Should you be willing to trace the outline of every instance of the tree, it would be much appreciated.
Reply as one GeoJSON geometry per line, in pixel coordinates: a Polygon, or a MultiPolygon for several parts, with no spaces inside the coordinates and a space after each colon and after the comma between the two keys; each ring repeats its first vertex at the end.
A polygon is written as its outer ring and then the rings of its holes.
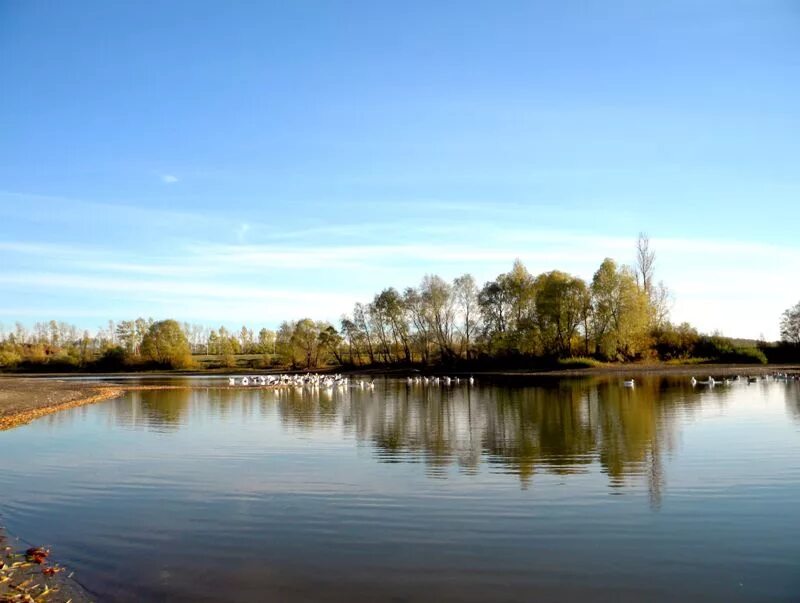
{"type": "Polygon", "coordinates": [[[261,328],[258,334],[258,349],[259,353],[266,355],[274,352],[275,344],[275,333],[267,328],[261,328]]]}
{"type": "Polygon", "coordinates": [[[329,325],[319,333],[318,338],[320,346],[331,353],[339,364],[343,364],[342,358],[340,352],[341,347],[344,341],[342,337],[332,325],[329,325]]]}
{"type": "Polygon", "coordinates": [[[572,351],[572,343],[583,317],[585,295],[587,288],[585,282],[581,279],[559,271],[552,271],[536,277],[536,317],[545,352],[568,357],[572,351]]]}
{"type": "Polygon", "coordinates": [[[593,321],[595,342],[600,353],[607,358],[633,358],[641,354],[649,344],[650,310],[647,295],[636,285],[636,277],[628,266],[618,267],[612,259],[606,258],[594,276],[591,287],[593,299],[593,321]]]}
{"type": "Polygon", "coordinates": [[[191,365],[191,352],[189,343],[179,323],[174,320],[165,320],[153,323],[148,330],[142,343],[142,354],[144,358],[153,362],[173,368],[184,368],[191,365]]]}
{"type": "Polygon", "coordinates": [[[656,330],[662,327],[668,320],[671,301],[671,293],[663,281],[655,282],[655,266],[656,256],[655,251],[651,249],[649,237],[643,231],[639,236],[636,245],[636,261],[634,272],[637,288],[646,295],[649,303],[651,328],[656,330]]]}
{"type": "Polygon", "coordinates": [[[780,333],[783,341],[795,345],[800,345],[800,301],[796,305],[786,310],[782,316],[780,326],[780,333]]]}
{"type": "Polygon", "coordinates": [[[479,314],[478,307],[478,290],[475,280],[471,274],[465,274],[453,280],[453,290],[457,307],[457,311],[461,319],[461,325],[460,329],[463,339],[466,358],[470,358],[472,344],[474,339],[474,335],[477,330],[477,321],[479,314]]]}
{"type": "Polygon", "coordinates": [[[342,316],[340,323],[341,329],[344,339],[347,343],[349,360],[350,364],[355,365],[360,364],[362,334],[353,320],[346,316],[342,316]]]}
{"type": "Polygon", "coordinates": [[[321,330],[320,325],[309,318],[305,318],[296,323],[292,334],[290,338],[290,343],[293,349],[293,359],[300,358],[306,368],[312,368],[317,366],[319,350],[319,334],[321,330]]]}
{"type": "Polygon", "coordinates": [[[426,275],[420,286],[420,293],[424,307],[425,316],[435,340],[439,347],[441,356],[445,358],[452,358],[454,354],[453,345],[454,313],[454,301],[451,286],[443,279],[436,275],[426,275]]]}
{"type": "Polygon", "coordinates": [[[363,337],[364,342],[365,342],[370,364],[374,364],[375,360],[375,357],[373,345],[367,318],[367,313],[364,305],[360,303],[356,303],[353,312],[353,321],[356,327],[363,337]]]}
{"type": "Polygon", "coordinates": [[[252,330],[247,328],[247,326],[242,326],[239,335],[240,348],[242,352],[246,354],[252,352],[253,340],[253,334],[252,330]]]}
{"type": "Polygon", "coordinates": [[[240,351],[239,342],[234,336],[230,335],[224,327],[220,329],[220,335],[217,342],[217,353],[220,357],[221,364],[225,367],[232,368],[236,366],[236,354],[240,351]]]}
{"type": "Polygon", "coordinates": [[[125,351],[128,357],[132,357],[136,354],[137,350],[136,333],[134,321],[119,321],[116,326],[116,338],[125,351]]]}
{"type": "Polygon", "coordinates": [[[406,362],[411,362],[411,351],[409,345],[409,328],[404,300],[395,288],[387,288],[375,297],[372,305],[377,309],[383,321],[385,321],[392,336],[394,349],[398,350],[402,349],[403,355],[406,362]]]}
{"type": "Polygon", "coordinates": [[[295,328],[295,321],[283,321],[280,325],[276,334],[276,340],[275,344],[276,352],[280,360],[283,364],[296,365],[293,345],[292,344],[292,338],[295,328]]]}
{"type": "Polygon", "coordinates": [[[655,261],[655,252],[650,249],[650,243],[649,238],[646,233],[640,231],[636,246],[636,260],[635,275],[637,287],[649,296],[651,291],[654,273],[655,261]]]}

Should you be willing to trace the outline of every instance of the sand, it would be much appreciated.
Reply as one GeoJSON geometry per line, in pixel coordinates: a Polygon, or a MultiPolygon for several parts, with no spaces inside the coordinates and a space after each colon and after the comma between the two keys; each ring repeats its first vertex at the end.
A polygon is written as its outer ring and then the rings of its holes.
{"type": "Polygon", "coordinates": [[[120,395],[124,391],[121,387],[85,382],[35,378],[0,377],[0,430],[8,429],[31,421],[47,414],[74,407],[106,400],[120,395]]]}

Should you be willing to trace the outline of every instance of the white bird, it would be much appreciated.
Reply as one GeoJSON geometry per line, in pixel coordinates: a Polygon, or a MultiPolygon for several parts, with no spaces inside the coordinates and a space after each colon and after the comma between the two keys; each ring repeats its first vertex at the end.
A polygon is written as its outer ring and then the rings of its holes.
{"type": "Polygon", "coordinates": [[[234,386],[235,384],[235,378],[233,377],[229,377],[228,380],[229,386],[234,386]]]}
{"type": "Polygon", "coordinates": [[[245,386],[249,385],[249,381],[248,377],[243,377],[241,381],[241,384],[245,386]]]}
{"type": "Polygon", "coordinates": [[[472,385],[473,385],[475,381],[473,376],[470,376],[469,379],[469,384],[472,385]]]}
{"type": "Polygon", "coordinates": [[[631,380],[625,380],[623,383],[624,387],[630,388],[634,388],[635,387],[635,383],[634,379],[629,379],[631,380]]]}

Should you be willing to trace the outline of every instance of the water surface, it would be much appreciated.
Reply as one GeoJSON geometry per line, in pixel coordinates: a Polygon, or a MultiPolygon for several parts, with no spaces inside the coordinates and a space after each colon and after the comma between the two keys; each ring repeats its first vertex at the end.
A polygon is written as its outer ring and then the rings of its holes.
{"type": "Polygon", "coordinates": [[[48,544],[100,600],[239,601],[797,601],[800,597],[800,386],[796,383],[768,382],[693,389],[686,379],[646,378],[632,391],[613,379],[544,379],[528,386],[489,385],[441,387],[408,386],[404,380],[378,380],[374,390],[356,389],[269,391],[219,388],[215,379],[193,379],[194,389],[129,392],[122,398],[58,413],[0,434],[0,514],[11,531],[36,544],[48,544]]]}

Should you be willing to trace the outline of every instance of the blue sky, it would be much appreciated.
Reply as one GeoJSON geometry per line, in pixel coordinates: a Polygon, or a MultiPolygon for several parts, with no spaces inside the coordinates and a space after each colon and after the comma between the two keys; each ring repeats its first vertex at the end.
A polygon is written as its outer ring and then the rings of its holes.
{"type": "Polygon", "coordinates": [[[0,1],[0,323],[60,318],[92,329],[106,320],[143,315],[210,323],[268,325],[307,315],[331,320],[383,287],[415,285],[426,272],[451,278],[469,270],[482,282],[507,269],[517,256],[534,272],[558,268],[589,278],[605,256],[630,263],[638,231],[648,231],[658,254],[657,271],[674,293],[673,318],[732,335],[777,337],[778,314],[800,299],[800,4],[792,1],[624,2],[57,2],[0,1]]]}

